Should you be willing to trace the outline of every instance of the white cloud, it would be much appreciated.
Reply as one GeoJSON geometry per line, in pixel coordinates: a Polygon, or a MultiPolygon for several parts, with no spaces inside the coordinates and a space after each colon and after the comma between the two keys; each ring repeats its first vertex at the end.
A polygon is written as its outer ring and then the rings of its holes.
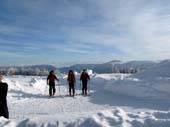
{"type": "Polygon", "coordinates": [[[119,2],[113,1],[97,1],[99,8],[98,12],[103,18],[98,26],[97,25],[92,28],[85,27],[80,29],[73,29],[72,33],[79,35],[73,38],[80,41],[82,40],[86,42],[90,42],[97,45],[99,44],[110,47],[115,47],[124,53],[124,57],[131,59],[158,59],[169,58],[170,54],[169,48],[170,46],[170,20],[169,16],[170,10],[166,7],[166,8],[162,5],[159,6],[159,3],[151,3],[144,1],[138,1],[132,0],[128,2],[124,0],[120,0],[119,2]],[[94,28],[96,31],[94,32],[94,28]]]}
{"type": "Polygon", "coordinates": [[[26,16],[22,15],[16,16],[16,22],[9,26],[0,24],[1,29],[0,32],[5,33],[25,35],[26,36],[32,34],[31,39],[27,49],[34,50],[41,49],[45,48],[53,50],[57,52],[57,50],[70,53],[76,53],[85,56],[85,54],[93,54],[96,56],[93,58],[103,58],[111,59],[115,58],[120,59],[163,59],[169,58],[170,54],[169,48],[170,46],[170,5],[166,4],[161,4],[166,1],[152,0],[151,1],[145,0],[88,0],[80,3],[80,2],[75,3],[68,0],[65,0],[61,2],[57,1],[51,2],[45,0],[41,1],[37,0],[38,1],[21,1],[17,3],[9,1],[11,7],[14,9],[18,7],[25,12],[26,16]],[[107,48],[109,50],[113,50],[113,52],[107,52],[107,48]]]}

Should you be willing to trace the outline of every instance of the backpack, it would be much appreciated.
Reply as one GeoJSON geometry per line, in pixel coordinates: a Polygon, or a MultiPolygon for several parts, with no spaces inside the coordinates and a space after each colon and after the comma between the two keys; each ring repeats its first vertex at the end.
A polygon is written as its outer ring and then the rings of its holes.
{"type": "Polygon", "coordinates": [[[73,74],[69,74],[68,77],[67,81],[68,80],[70,82],[75,82],[75,75],[73,74]]]}

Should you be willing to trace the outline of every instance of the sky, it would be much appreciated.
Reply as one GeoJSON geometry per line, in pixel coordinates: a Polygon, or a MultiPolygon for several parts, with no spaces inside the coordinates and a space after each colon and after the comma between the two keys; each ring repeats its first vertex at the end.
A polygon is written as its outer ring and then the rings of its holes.
{"type": "Polygon", "coordinates": [[[54,64],[61,65],[75,63],[100,63],[115,60],[129,61],[130,60],[154,60],[169,59],[170,55],[170,0],[0,0],[0,65],[45,64],[54,64]]]}

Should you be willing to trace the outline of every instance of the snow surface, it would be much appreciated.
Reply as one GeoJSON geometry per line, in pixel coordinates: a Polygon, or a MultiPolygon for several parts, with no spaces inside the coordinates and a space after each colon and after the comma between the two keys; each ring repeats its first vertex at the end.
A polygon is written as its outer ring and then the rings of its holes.
{"type": "Polygon", "coordinates": [[[163,61],[157,64],[151,68],[144,71],[133,76],[133,77],[145,80],[151,80],[165,78],[170,79],[170,60],[167,60],[163,61]]]}
{"type": "MultiPolygon", "coordinates": [[[[26,76],[8,76],[3,79],[9,84],[8,100],[8,104],[10,116],[10,119],[8,120],[0,116],[0,126],[5,127],[65,127],[170,127],[170,113],[169,109],[170,105],[170,85],[170,79],[163,75],[164,71],[160,69],[161,73],[162,73],[161,78],[147,78],[146,79],[137,77],[136,75],[110,74],[91,74],[91,79],[88,86],[88,94],[91,95],[85,97],[81,95],[81,83],[79,82],[80,74],[76,73],[76,97],[68,97],[67,75],[63,74],[59,75],[60,82],[56,84],[56,95],[52,98],[48,98],[48,87],[46,84],[46,77],[26,76]]],[[[151,70],[147,70],[151,73],[152,74],[151,70]]],[[[142,72],[141,74],[147,72],[142,72]]]]}

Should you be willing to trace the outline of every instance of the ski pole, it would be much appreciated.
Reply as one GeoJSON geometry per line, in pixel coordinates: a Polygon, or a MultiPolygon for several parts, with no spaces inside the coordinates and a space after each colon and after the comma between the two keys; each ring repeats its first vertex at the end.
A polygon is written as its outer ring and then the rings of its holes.
{"type": "Polygon", "coordinates": [[[80,80],[80,91],[82,88],[81,84],[82,85],[80,80]]]}
{"type": "Polygon", "coordinates": [[[90,79],[89,81],[89,89],[88,90],[90,96],[90,79]]]}
{"type": "Polygon", "coordinates": [[[44,96],[46,91],[47,85],[45,85],[44,94],[44,96]]]}
{"type": "Polygon", "coordinates": [[[69,83],[67,86],[67,96],[69,96],[69,90],[68,92],[69,87],[68,89],[69,85],[68,87],[69,83]]]}
{"type": "Polygon", "coordinates": [[[81,80],[80,82],[80,92],[81,90],[81,80]]]}
{"type": "Polygon", "coordinates": [[[58,79],[58,83],[59,95],[60,97],[60,86],[59,81],[58,79]]]}
{"type": "Polygon", "coordinates": [[[74,92],[75,90],[75,95],[77,95],[76,88],[76,83],[75,81],[75,85],[74,92]]]}
{"type": "Polygon", "coordinates": [[[80,81],[80,91],[82,91],[82,87],[81,80],[80,81]]]}
{"type": "Polygon", "coordinates": [[[49,84],[49,82],[47,82],[46,86],[45,84],[44,94],[45,96],[46,89],[49,84]]]}

